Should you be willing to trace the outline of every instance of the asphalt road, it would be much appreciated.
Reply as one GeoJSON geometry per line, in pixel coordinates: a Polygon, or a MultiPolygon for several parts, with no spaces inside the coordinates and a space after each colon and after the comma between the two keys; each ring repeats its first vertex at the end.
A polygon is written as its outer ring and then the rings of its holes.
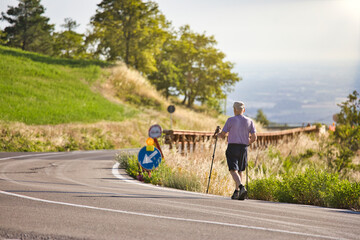
{"type": "Polygon", "coordinates": [[[360,239],[360,213],[347,210],[250,200],[240,201],[218,196],[193,193],[157,187],[140,183],[128,177],[118,166],[114,159],[116,151],[91,151],[86,152],[52,153],[0,153],[0,239],[188,239],[356,239],[360,239]]]}

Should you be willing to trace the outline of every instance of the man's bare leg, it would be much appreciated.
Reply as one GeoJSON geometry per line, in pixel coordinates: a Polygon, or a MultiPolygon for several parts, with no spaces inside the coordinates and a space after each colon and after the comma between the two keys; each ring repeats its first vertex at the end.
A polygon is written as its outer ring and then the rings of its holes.
{"type": "Polygon", "coordinates": [[[238,171],[240,178],[241,183],[242,181],[243,177],[242,179],[243,175],[242,173],[244,173],[242,171],[238,171]]]}
{"type": "Polygon", "coordinates": [[[241,183],[242,173],[235,170],[230,170],[230,173],[232,177],[235,182],[236,185],[235,189],[238,190],[239,190],[239,185],[241,185],[241,183]]]}

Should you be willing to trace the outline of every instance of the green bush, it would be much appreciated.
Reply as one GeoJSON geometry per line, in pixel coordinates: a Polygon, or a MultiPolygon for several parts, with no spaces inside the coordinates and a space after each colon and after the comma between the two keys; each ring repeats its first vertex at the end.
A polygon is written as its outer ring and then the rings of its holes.
{"type": "Polygon", "coordinates": [[[306,169],[305,173],[299,174],[289,179],[290,193],[292,193],[293,198],[296,203],[316,205],[319,206],[326,206],[324,197],[326,196],[327,192],[336,181],[338,181],[338,175],[331,174],[324,172],[317,171],[313,169],[306,169]]]}
{"type": "Polygon", "coordinates": [[[270,178],[260,179],[256,180],[249,183],[249,198],[261,200],[271,201],[275,201],[276,200],[274,192],[275,193],[276,192],[279,185],[279,180],[273,177],[268,177],[270,178]]]}
{"type": "Polygon", "coordinates": [[[291,180],[291,175],[285,175],[282,180],[283,181],[279,181],[278,184],[277,191],[273,194],[275,194],[274,199],[275,197],[276,201],[288,203],[296,203],[290,186],[291,180]]]}
{"type": "Polygon", "coordinates": [[[360,183],[352,182],[354,183],[347,181],[349,180],[342,180],[344,181],[339,181],[332,186],[332,188],[327,196],[327,203],[329,207],[342,208],[348,208],[356,210],[360,210],[360,183]]]}
{"type": "Polygon", "coordinates": [[[290,175],[283,175],[281,180],[271,177],[252,181],[249,185],[249,197],[254,199],[276,201],[283,202],[304,204],[328,207],[353,209],[354,210],[360,210],[360,183],[350,182],[347,180],[340,180],[339,175],[335,173],[329,173],[309,168],[303,173],[294,176],[290,175]]]}
{"type": "Polygon", "coordinates": [[[336,129],[330,136],[331,140],[327,153],[327,158],[329,166],[334,170],[340,173],[344,172],[351,167],[353,159],[356,153],[360,148],[360,102],[359,93],[355,91],[348,96],[348,100],[338,105],[341,109],[340,113],[336,114],[337,120],[337,124],[336,129]],[[333,151],[334,147],[337,151],[333,151]]]}

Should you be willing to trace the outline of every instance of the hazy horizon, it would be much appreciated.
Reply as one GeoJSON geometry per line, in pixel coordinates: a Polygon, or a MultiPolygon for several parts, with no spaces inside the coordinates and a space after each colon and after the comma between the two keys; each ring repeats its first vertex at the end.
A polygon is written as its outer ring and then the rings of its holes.
{"type": "Polygon", "coordinates": [[[236,84],[233,91],[228,94],[226,111],[227,109],[227,115],[232,115],[232,102],[238,100],[244,101],[247,109],[246,114],[251,117],[255,117],[258,109],[262,109],[269,120],[279,123],[299,124],[303,124],[319,122],[328,124],[333,122],[332,115],[341,111],[337,104],[346,100],[348,95],[355,90],[360,91],[360,65],[356,62],[341,63],[331,62],[326,63],[245,63],[237,64],[236,68],[243,80],[236,84]]]}

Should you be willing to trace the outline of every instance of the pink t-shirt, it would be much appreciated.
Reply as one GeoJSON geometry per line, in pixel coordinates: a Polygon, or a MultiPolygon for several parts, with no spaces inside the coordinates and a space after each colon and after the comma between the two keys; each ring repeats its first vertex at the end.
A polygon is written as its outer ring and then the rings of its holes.
{"type": "Polygon", "coordinates": [[[249,145],[249,134],[256,133],[256,130],[253,121],[249,118],[243,115],[235,115],[237,116],[230,117],[226,122],[222,130],[223,132],[228,133],[229,133],[228,138],[228,143],[231,144],[242,144],[249,145]]]}

